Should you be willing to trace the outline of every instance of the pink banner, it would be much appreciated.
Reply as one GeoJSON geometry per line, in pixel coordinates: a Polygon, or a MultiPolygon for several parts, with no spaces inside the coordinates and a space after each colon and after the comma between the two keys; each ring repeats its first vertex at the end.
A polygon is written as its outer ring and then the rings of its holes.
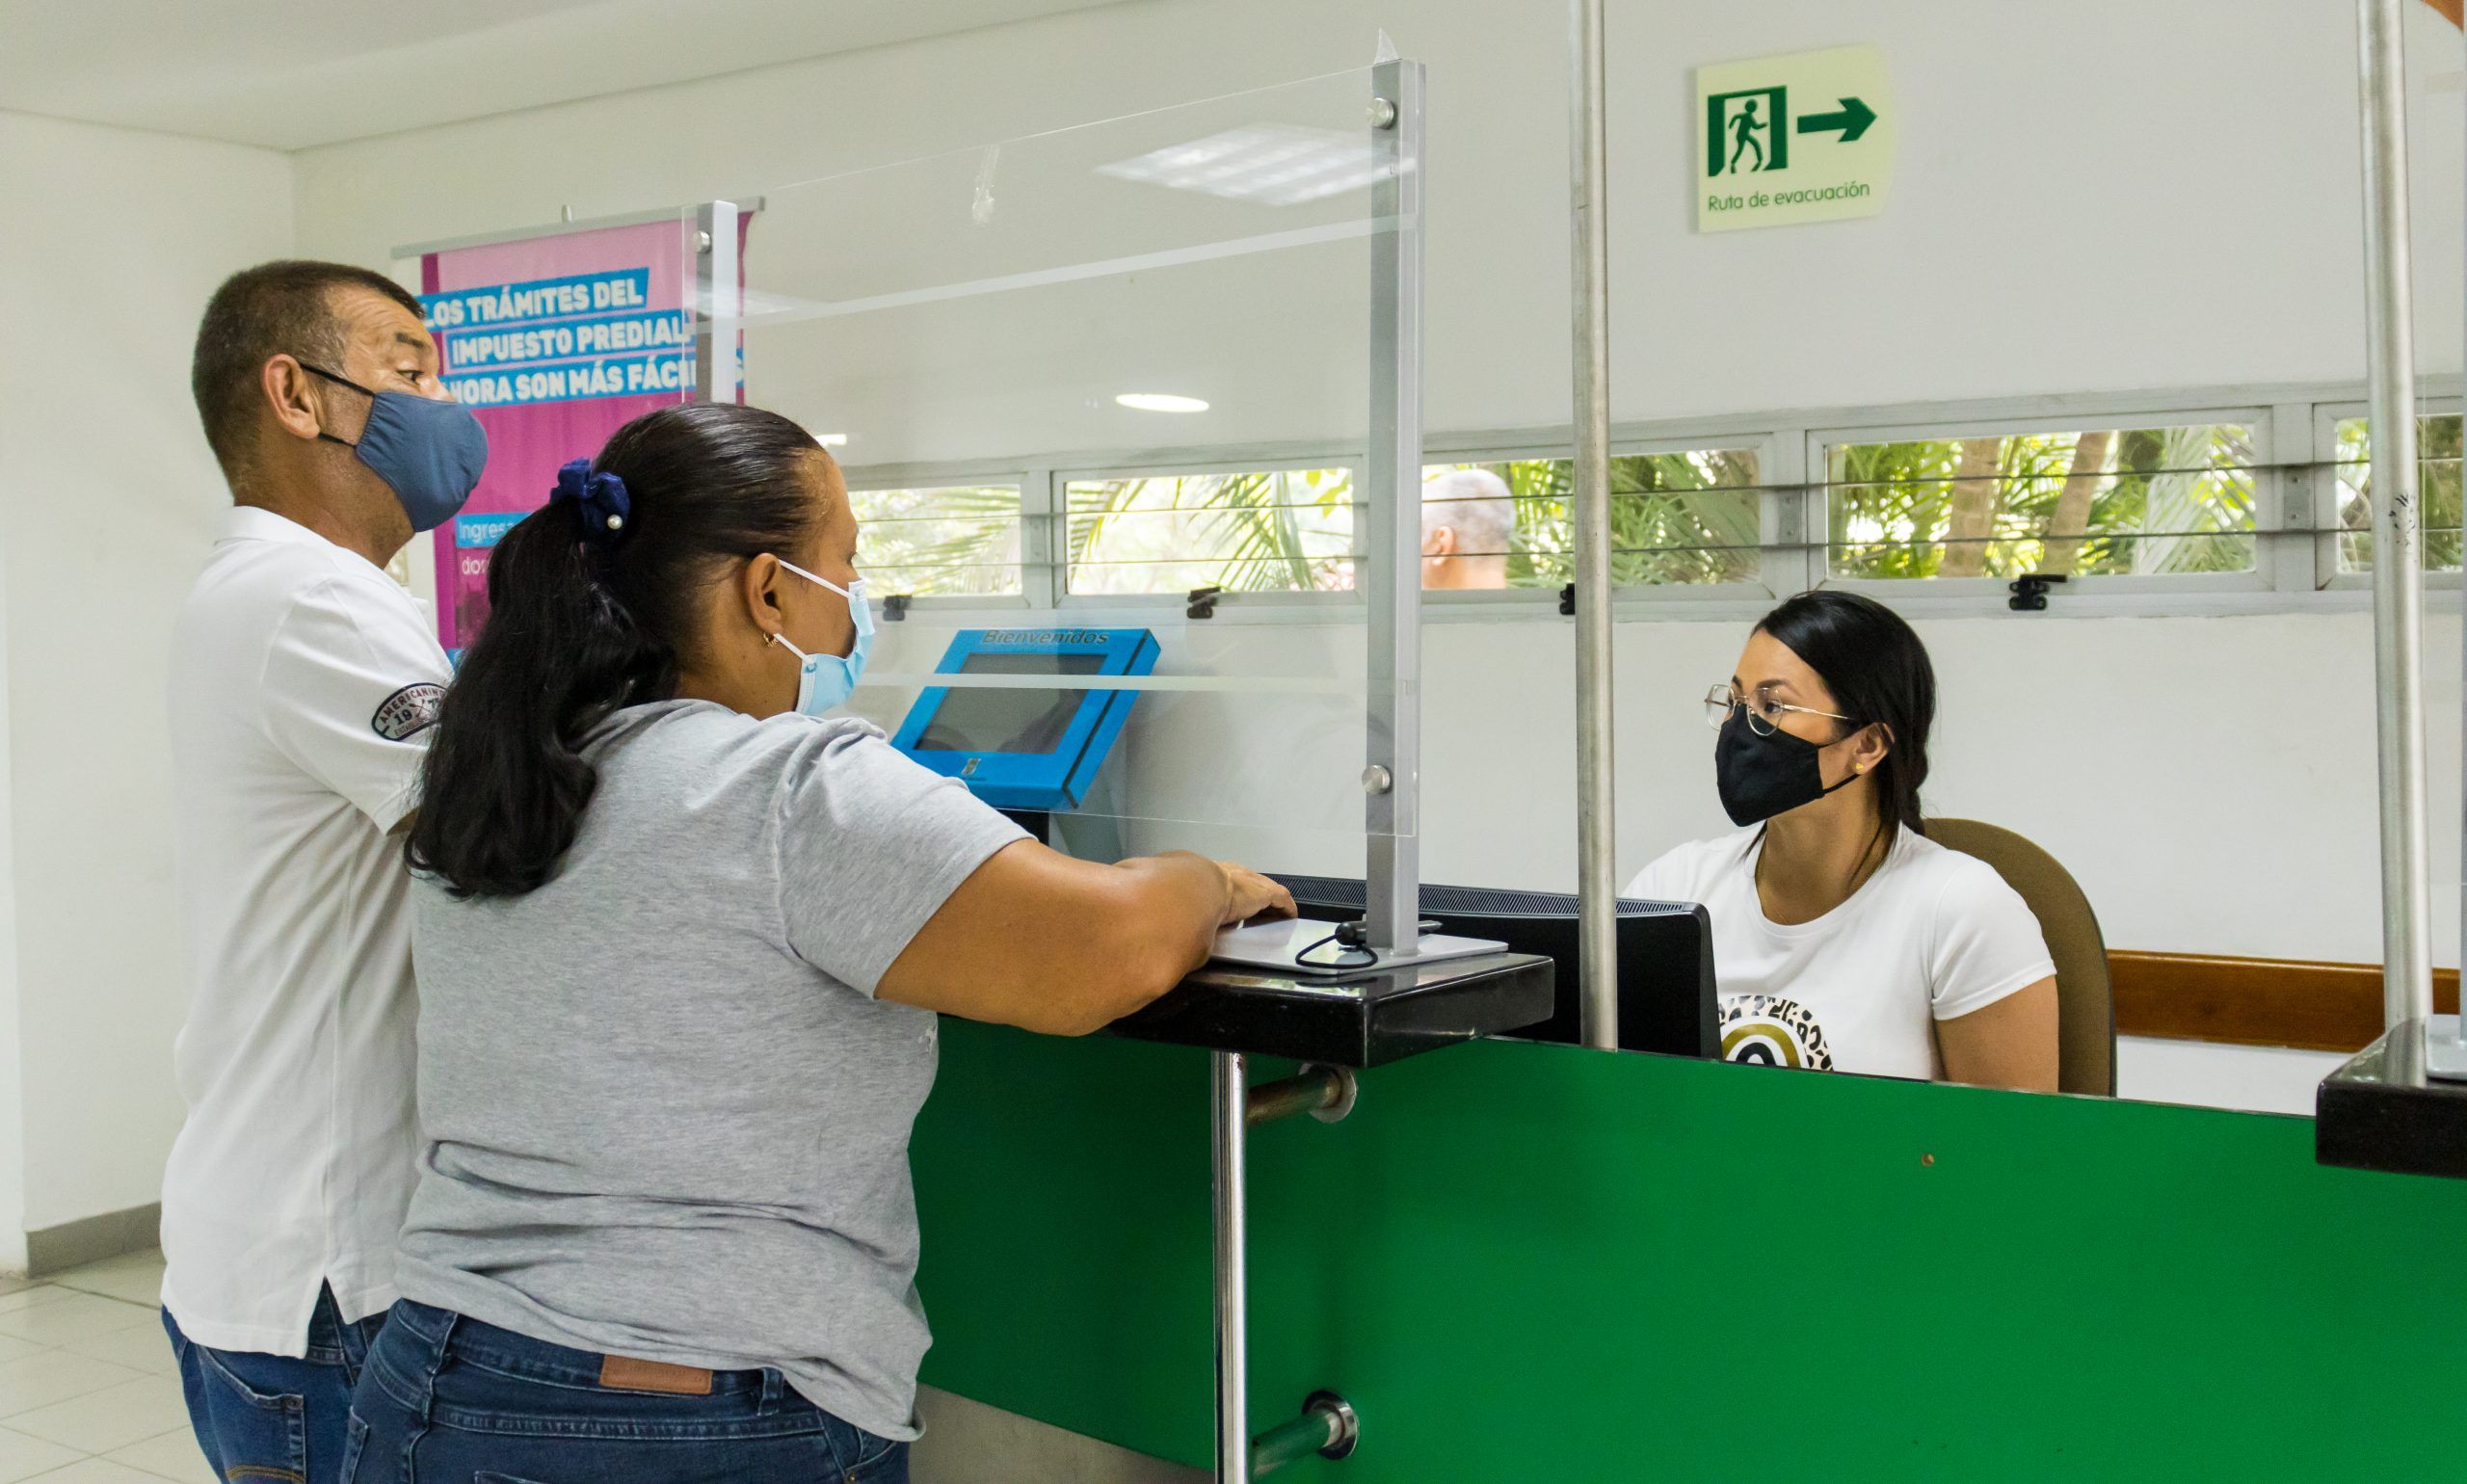
{"type": "Polygon", "coordinates": [[[488,469],[463,513],[435,532],[439,642],[457,660],[487,618],[486,582],[491,550],[506,529],[545,503],[563,463],[596,455],[615,429],[648,411],[692,399],[695,351],[688,305],[688,227],[676,222],[656,222],[430,253],[423,260],[423,297],[449,387],[480,419],[491,440],[488,469]]]}

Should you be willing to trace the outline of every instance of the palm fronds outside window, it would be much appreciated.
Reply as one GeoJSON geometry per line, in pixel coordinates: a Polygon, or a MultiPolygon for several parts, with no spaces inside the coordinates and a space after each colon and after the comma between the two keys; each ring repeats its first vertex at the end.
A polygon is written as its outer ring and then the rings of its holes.
{"type": "Polygon", "coordinates": [[[1015,485],[851,490],[851,502],[860,523],[858,567],[875,593],[922,596],[1016,596],[1021,593],[1021,489],[1015,485]]]}

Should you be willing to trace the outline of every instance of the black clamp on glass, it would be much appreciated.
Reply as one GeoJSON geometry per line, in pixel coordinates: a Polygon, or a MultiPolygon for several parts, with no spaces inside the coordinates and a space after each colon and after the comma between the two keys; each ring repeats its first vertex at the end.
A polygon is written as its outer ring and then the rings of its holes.
{"type": "Polygon", "coordinates": [[[2051,573],[2033,573],[2025,575],[2009,585],[2011,596],[2008,604],[2010,610],[2018,612],[2038,612],[2049,608],[2048,595],[2052,586],[2069,581],[2067,575],[2051,573]]]}

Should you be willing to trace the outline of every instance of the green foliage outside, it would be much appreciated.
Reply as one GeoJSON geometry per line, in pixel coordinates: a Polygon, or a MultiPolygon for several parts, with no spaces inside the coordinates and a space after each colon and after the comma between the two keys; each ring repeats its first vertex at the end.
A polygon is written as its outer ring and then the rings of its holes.
{"type": "Polygon", "coordinates": [[[1828,570],[1844,577],[2014,576],[2051,570],[2086,575],[2226,572],[2251,570],[2255,560],[2252,429],[2223,424],[1838,445],[1832,451],[1827,509],[1833,537],[1828,570]]]}
{"type": "Polygon", "coordinates": [[[876,594],[1013,596],[1021,593],[1020,491],[1015,486],[862,490],[850,494],[860,525],[858,567],[876,594]]]}
{"type": "MultiPolygon", "coordinates": [[[[1066,488],[1068,591],[1082,595],[1168,594],[1212,585],[1233,592],[1348,591],[1354,584],[1356,505],[1349,468],[1261,471],[1073,482],[1066,488]]],[[[1622,585],[1751,581],[1757,571],[1760,508],[1754,453],[1717,450],[1622,457],[1612,460],[1614,574],[1622,585]]],[[[853,497],[862,525],[860,564],[878,591],[922,595],[1017,595],[1021,590],[1021,523],[1016,490],[1006,486],[856,491],[853,497]]],[[[1485,467],[1508,483],[1516,507],[1515,548],[1508,563],[1511,587],[1556,588],[1573,578],[1572,461],[1525,459],[1478,465],[1430,465],[1426,479],[1455,467],[1485,467]]]]}
{"type": "MultiPolygon", "coordinates": [[[[1757,456],[1750,450],[1707,450],[1615,457],[1610,463],[1613,579],[1620,586],[1751,582],[1758,572],[1761,512],[1757,456]]],[[[1503,479],[1516,501],[1516,543],[1507,567],[1510,587],[1559,588],[1574,575],[1573,460],[1552,459],[1432,467],[1426,476],[1450,468],[1480,467],[1503,479]]]]}
{"type": "Polygon", "coordinates": [[[1068,590],[1074,594],[1132,595],[1184,592],[1212,585],[1230,592],[1311,592],[1350,590],[1354,577],[1353,486],[1349,468],[1262,471],[1076,482],[1067,487],[1068,590]]]}
{"type": "MultiPolygon", "coordinates": [[[[1864,578],[1996,577],[2057,570],[2083,575],[2219,573],[2252,570],[2256,561],[2254,430],[2238,423],[1843,444],[1833,448],[1824,499],[1833,576],[1864,578]]],[[[1079,481],[1068,485],[1061,536],[1068,592],[1084,595],[1170,594],[1213,585],[1231,592],[1333,592],[1355,585],[1357,500],[1350,469],[1329,467],[1079,481]]],[[[1755,582],[1760,568],[1761,472],[1752,450],[1702,450],[1614,458],[1612,467],[1613,576],[1623,586],[1755,582]]],[[[1009,596],[1021,592],[1021,523],[1016,489],[1001,486],[861,491],[854,496],[862,529],[860,563],[883,593],[1009,596]]],[[[1483,467],[1506,482],[1517,511],[1508,585],[1553,590],[1573,579],[1573,462],[1563,458],[1429,466],[1425,479],[1454,468],[1483,467]]],[[[2461,558],[2461,418],[2454,414],[2422,420],[2427,567],[2457,570],[2461,558]]],[[[2341,570],[2370,570],[2370,468],[2362,418],[2337,425],[2341,570]]]]}

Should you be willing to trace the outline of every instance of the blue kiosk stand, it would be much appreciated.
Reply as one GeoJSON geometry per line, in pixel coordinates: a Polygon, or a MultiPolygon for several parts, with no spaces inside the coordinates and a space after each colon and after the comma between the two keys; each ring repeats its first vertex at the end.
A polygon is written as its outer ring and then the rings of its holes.
{"type": "Polygon", "coordinates": [[[1154,670],[1160,647],[1145,628],[965,629],[955,636],[935,673],[969,676],[967,687],[930,687],[920,694],[893,737],[893,745],[934,772],[962,780],[984,802],[1020,819],[1041,840],[1091,860],[1119,858],[1119,831],[1106,815],[1062,820],[1098,796],[1100,777],[1138,697],[1137,689],[1072,686],[1069,679],[1143,676],[1154,670]]]}
{"type": "Polygon", "coordinates": [[[964,780],[985,803],[1005,810],[1047,811],[1076,808],[1090,797],[1102,765],[1127,719],[1138,693],[1124,688],[1074,688],[1047,682],[1075,677],[1139,676],[1154,671],[1158,644],[1146,628],[965,629],[954,638],[935,673],[974,677],[1020,677],[1017,686],[983,683],[965,688],[936,687],[923,690],[892,740],[896,747],[932,771],[964,780]]]}

